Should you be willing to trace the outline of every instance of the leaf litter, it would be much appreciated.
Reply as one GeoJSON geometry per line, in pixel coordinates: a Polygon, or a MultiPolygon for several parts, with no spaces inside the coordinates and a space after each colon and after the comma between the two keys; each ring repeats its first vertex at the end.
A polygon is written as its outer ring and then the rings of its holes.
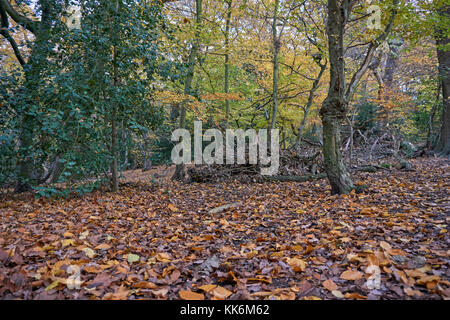
{"type": "Polygon", "coordinates": [[[281,300],[304,299],[450,299],[449,242],[448,226],[450,209],[449,188],[449,162],[441,159],[413,159],[417,172],[397,171],[370,173],[357,173],[356,179],[369,186],[363,193],[331,197],[326,180],[298,183],[244,183],[235,181],[213,184],[154,184],[136,183],[124,185],[119,193],[97,192],[83,197],[64,200],[34,199],[30,196],[2,196],[0,203],[0,299],[274,299],[281,300]],[[70,288],[69,279],[75,279],[76,288],[70,288]]]}

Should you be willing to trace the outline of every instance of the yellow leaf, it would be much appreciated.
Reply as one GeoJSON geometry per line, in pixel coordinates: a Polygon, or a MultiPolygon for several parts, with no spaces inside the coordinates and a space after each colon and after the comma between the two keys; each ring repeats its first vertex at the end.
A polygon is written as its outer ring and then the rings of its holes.
{"type": "Polygon", "coordinates": [[[168,253],[159,253],[156,255],[156,259],[161,262],[171,262],[170,257],[168,253]]]}
{"type": "Polygon", "coordinates": [[[305,271],[307,263],[303,260],[299,258],[295,257],[293,258],[289,258],[288,257],[287,262],[292,269],[296,272],[301,272],[305,271]]]}
{"type": "Polygon", "coordinates": [[[50,284],[50,285],[46,287],[45,291],[48,291],[58,286],[59,282],[59,280],[55,280],[55,281],[50,284]]]}
{"type": "Polygon", "coordinates": [[[74,241],[73,239],[64,239],[66,240],[62,240],[62,246],[65,247],[72,245],[73,246],[75,242],[74,241]]]}
{"type": "Polygon", "coordinates": [[[307,296],[302,299],[306,300],[323,300],[319,297],[315,296],[307,296]]]}

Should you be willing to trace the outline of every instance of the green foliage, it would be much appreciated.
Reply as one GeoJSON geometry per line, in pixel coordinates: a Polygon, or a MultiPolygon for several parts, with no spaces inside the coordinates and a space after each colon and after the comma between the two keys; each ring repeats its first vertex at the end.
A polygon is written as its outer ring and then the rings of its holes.
{"type": "MultiPolygon", "coordinates": [[[[160,49],[162,38],[170,39],[171,30],[165,24],[160,2],[143,3],[132,0],[104,1],[83,0],[79,2],[82,12],[81,29],[70,30],[61,19],[64,6],[69,5],[71,1],[54,1],[50,16],[51,24],[45,36],[37,37],[30,60],[22,73],[1,75],[3,104],[8,112],[0,117],[1,126],[0,155],[2,163],[12,164],[17,161],[14,156],[18,152],[23,159],[31,159],[30,163],[37,178],[28,181],[36,186],[48,167],[56,161],[62,169],[54,182],[70,184],[88,178],[99,178],[108,171],[114,157],[119,157],[129,145],[130,139],[117,139],[117,153],[112,152],[111,145],[112,123],[116,122],[119,132],[141,132],[160,126],[164,118],[164,111],[151,99],[156,79],[167,79],[177,74],[181,64],[166,58],[160,49]],[[16,144],[19,135],[25,127],[31,139],[24,147],[16,144]],[[17,115],[27,115],[18,119],[17,115]]],[[[37,194],[41,196],[67,195],[66,191],[57,190],[53,187],[36,187],[37,194]]],[[[0,183],[13,178],[18,173],[3,164],[0,173],[0,183]]],[[[92,187],[78,187],[78,192],[86,192],[92,187]]]]}

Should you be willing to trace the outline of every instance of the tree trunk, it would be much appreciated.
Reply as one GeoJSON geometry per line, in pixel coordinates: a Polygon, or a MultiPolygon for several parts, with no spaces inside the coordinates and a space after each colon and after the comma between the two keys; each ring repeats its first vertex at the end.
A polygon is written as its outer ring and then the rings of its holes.
{"type": "MultiPolygon", "coordinates": [[[[450,87],[450,50],[448,49],[450,41],[447,32],[438,27],[436,33],[437,54],[439,66],[439,77],[441,82],[442,90],[443,102],[442,123],[439,140],[435,149],[438,154],[442,156],[450,156],[450,103],[449,99],[450,87]]],[[[448,5],[440,9],[439,12],[441,19],[450,19],[450,6],[448,5]]]]}
{"type": "Polygon", "coordinates": [[[438,84],[435,103],[433,105],[432,109],[431,109],[429,118],[428,125],[426,149],[431,150],[433,145],[432,137],[433,127],[435,120],[436,111],[437,111],[439,103],[441,91],[442,91],[442,82],[438,79],[438,84]]]}
{"type": "Polygon", "coordinates": [[[344,35],[344,29],[348,14],[345,8],[341,8],[337,0],[328,0],[328,17],[327,28],[329,47],[330,69],[330,85],[327,97],[323,103],[320,111],[323,127],[323,149],[325,169],[331,188],[332,194],[345,194],[350,192],[354,187],[353,183],[343,161],[341,151],[340,130],[341,124],[345,118],[347,108],[347,104],[345,96],[344,49],[343,41],[344,35]]]}
{"type": "MultiPolygon", "coordinates": [[[[227,5],[226,27],[225,32],[225,51],[226,49],[225,56],[225,82],[224,87],[225,93],[229,94],[229,40],[230,26],[232,10],[232,0],[228,0],[226,1],[227,5]]],[[[228,129],[229,123],[230,103],[231,102],[227,99],[225,103],[225,112],[226,126],[228,129]]]]}
{"type": "MultiPolygon", "coordinates": [[[[195,63],[197,59],[198,52],[199,46],[199,39],[198,28],[196,34],[190,53],[188,60],[189,69],[186,77],[185,82],[184,93],[188,95],[191,94],[193,77],[194,77],[195,63]]],[[[178,164],[174,173],[171,179],[183,181],[185,177],[185,169],[184,164],[178,164]]],[[[202,20],[202,0],[196,0],[196,18],[197,28],[201,26],[200,25],[202,20]]],[[[185,128],[186,116],[186,109],[183,102],[181,106],[180,123],[180,128],[185,128]]]]}
{"type": "Polygon", "coordinates": [[[148,132],[145,132],[143,138],[144,138],[144,142],[143,151],[144,159],[142,171],[146,171],[150,170],[152,165],[151,156],[149,136],[148,132]]]}
{"type": "MultiPolygon", "coordinates": [[[[118,168],[117,135],[117,97],[114,98],[111,115],[111,154],[112,158],[111,171],[111,190],[115,193],[118,189],[119,180],[118,175],[118,168]]],[[[116,89],[115,92],[117,92],[117,88],[119,85],[119,79],[117,57],[117,48],[115,44],[113,47],[113,85],[116,89]]],[[[116,19],[119,11],[119,4],[118,0],[116,0],[115,5],[115,17],[116,19]]],[[[113,38],[118,36],[114,33],[113,38]]]]}
{"type": "Polygon", "coordinates": [[[306,120],[309,114],[309,112],[314,100],[314,96],[316,91],[319,87],[320,81],[324,72],[326,69],[327,64],[326,62],[322,64],[319,60],[317,63],[320,67],[320,71],[317,77],[314,81],[311,90],[310,90],[308,99],[305,109],[304,107],[304,112],[302,120],[298,130],[298,132],[295,144],[294,145],[295,150],[299,147],[302,140],[303,132],[304,128],[306,125],[306,120]]]}
{"type": "Polygon", "coordinates": [[[275,0],[275,4],[273,20],[272,27],[273,54],[273,100],[272,117],[269,129],[274,129],[276,124],[276,118],[278,106],[278,90],[279,68],[279,53],[281,44],[278,36],[277,27],[278,18],[279,0],[275,0]]]}

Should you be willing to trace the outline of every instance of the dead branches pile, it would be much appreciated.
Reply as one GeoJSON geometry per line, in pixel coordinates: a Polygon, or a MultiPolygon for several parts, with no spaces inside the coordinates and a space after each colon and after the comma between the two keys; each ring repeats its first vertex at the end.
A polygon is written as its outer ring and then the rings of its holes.
{"type": "MultiPolygon", "coordinates": [[[[246,164],[197,165],[187,170],[191,182],[213,182],[224,181],[230,179],[246,182],[261,182],[267,180],[266,176],[261,175],[261,170],[264,166],[260,164],[248,164],[248,160],[246,164]]],[[[275,180],[282,180],[286,177],[309,175],[314,175],[323,171],[322,166],[322,159],[321,152],[317,150],[309,150],[309,153],[305,153],[299,154],[299,151],[289,150],[280,150],[280,156],[279,160],[280,164],[275,180]]]]}

